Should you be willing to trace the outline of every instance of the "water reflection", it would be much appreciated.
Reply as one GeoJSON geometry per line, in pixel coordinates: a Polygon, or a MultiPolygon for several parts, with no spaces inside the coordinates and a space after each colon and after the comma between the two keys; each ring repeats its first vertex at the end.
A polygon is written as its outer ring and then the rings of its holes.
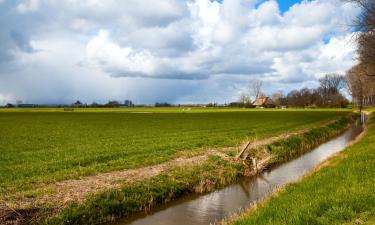
{"type": "Polygon", "coordinates": [[[359,122],[342,135],[319,146],[312,151],[301,156],[291,161],[265,172],[257,177],[243,179],[240,183],[235,184],[209,194],[198,196],[190,196],[155,210],[152,214],[146,215],[137,215],[129,219],[116,223],[117,224],[145,225],[150,224],[159,225],[192,225],[209,224],[223,219],[237,212],[241,209],[247,208],[252,203],[266,197],[279,186],[295,181],[311,170],[319,163],[335,153],[340,151],[346,147],[363,129],[359,122]]]}

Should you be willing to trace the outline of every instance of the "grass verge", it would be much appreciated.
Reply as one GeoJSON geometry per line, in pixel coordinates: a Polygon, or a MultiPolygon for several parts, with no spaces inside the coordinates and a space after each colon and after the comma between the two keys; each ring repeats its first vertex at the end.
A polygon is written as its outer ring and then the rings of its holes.
{"type": "Polygon", "coordinates": [[[232,222],[235,225],[267,224],[274,225],[297,224],[312,224],[316,225],[331,224],[375,224],[375,197],[374,193],[375,187],[375,120],[371,119],[368,127],[368,131],[361,140],[329,160],[316,172],[296,183],[288,185],[269,199],[259,205],[232,222]]]}
{"type": "Polygon", "coordinates": [[[219,157],[211,156],[207,162],[187,168],[175,168],[170,171],[141,182],[126,186],[121,189],[103,193],[90,197],[85,204],[78,205],[73,203],[68,207],[57,217],[47,220],[45,224],[96,224],[111,221],[119,217],[126,217],[133,213],[149,210],[155,206],[190,193],[203,193],[208,192],[232,183],[242,175],[242,165],[237,162],[230,162],[219,157]]]}

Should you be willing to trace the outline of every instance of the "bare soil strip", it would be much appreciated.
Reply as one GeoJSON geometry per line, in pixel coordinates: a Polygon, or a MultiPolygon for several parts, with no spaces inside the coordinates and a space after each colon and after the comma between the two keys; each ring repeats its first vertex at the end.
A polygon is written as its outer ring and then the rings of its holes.
{"type": "Polygon", "coordinates": [[[44,191],[48,194],[33,198],[21,197],[13,199],[8,199],[0,200],[0,211],[13,209],[15,210],[31,208],[39,208],[45,206],[61,207],[69,203],[74,202],[80,203],[85,201],[90,194],[94,194],[103,191],[119,188],[125,184],[133,183],[134,182],[144,180],[157,175],[173,167],[181,167],[203,162],[211,155],[216,155],[227,159],[229,156],[217,150],[211,149],[204,154],[188,158],[184,157],[175,159],[171,161],[157,165],[134,169],[97,174],[98,175],[84,177],[78,180],[65,180],[45,187],[38,190],[39,191],[44,191]]]}

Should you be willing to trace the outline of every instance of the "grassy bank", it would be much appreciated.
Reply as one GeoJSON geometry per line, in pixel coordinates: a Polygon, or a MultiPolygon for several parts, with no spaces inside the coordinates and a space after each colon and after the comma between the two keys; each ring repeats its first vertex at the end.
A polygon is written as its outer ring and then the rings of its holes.
{"type": "Polygon", "coordinates": [[[211,147],[236,146],[247,137],[253,137],[264,138],[287,132],[317,125],[325,121],[331,120],[347,114],[349,111],[327,110],[250,110],[220,109],[216,110],[198,109],[192,109],[193,113],[174,108],[168,109],[139,109],[80,109],[76,112],[63,112],[59,109],[0,109],[0,200],[17,192],[21,192],[41,187],[48,183],[111,171],[135,168],[158,164],[183,155],[190,155],[202,152],[211,147]]]}
{"type": "Polygon", "coordinates": [[[47,220],[45,224],[98,224],[114,220],[116,218],[125,217],[137,212],[147,211],[157,205],[165,203],[181,196],[192,193],[203,193],[208,192],[232,183],[242,175],[243,171],[241,163],[228,161],[216,156],[211,156],[207,162],[189,167],[181,168],[174,168],[167,172],[147,180],[130,185],[124,186],[122,189],[103,193],[93,196],[87,200],[83,205],[72,204],[62,211],[60,216],[47,220]]]}
{"type": "Polygon", "coordinates": [[[324,164],[320,169],[299,182],[289,185],[276,194],[268,200],[254,208],[233,222],[236,225],[267,224],[273,225],[300,224],[375,224],[375,166],[375,120],[371,119],[368,127],[368,131],[362,139],[358,142],[337,155],[324,164]]]}
{"type": "MultiPolygon", "coordinates": [[[[157,205],[162,204],[178,197],[191,193],[202,193],[214,190],[234,182],[238,178],[243,175],[244,168],[242,162],[233,160],[234,158],[225,159],[218,156],[211,156],[207,162],[189,167],[180,168],[174,168],[167,172],[144,181],[125,186],[119,190],[106,192],[92,196],[84,204],[72,204],[62,211],[59,216],[48,220],[47,224],[95,224],[110,221],[119,217],[125,217],[137,212],[147,211],[157,205]]],[[[277,150],[271,151],[272,157],[272,163],[279,163],[296,156],[306,151],[343,131],[347,127],[351,120],[347,118],[342,118],[327,125],[313,129],[303,134],[272,143],[268,146],[277,146],[277,150]],[[288,146],[291,138],[298,138],[299,145],[288,146]]]]}
{"type": "Polygon", "coordinates": [[[269,163],[270,165],[279,163],[287,161],[308,151],[312,149],[320,144],[345,131],[348,126],[353,119],[357,117],[353,115],[353,117],[348,117],[342,118],[336,121],[325,126],[314,128],[302,134],[293,136],[283,139],[274,142],[268,145],[264,146],[269,153],[272,157],[269,163]]]}

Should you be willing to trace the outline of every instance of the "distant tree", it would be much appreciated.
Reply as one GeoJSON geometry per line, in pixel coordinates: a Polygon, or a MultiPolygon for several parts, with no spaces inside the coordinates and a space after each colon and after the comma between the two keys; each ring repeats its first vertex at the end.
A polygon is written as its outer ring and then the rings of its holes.
{"type": "Polygon", "coordinates": [[[348,70],[345,77],[346,79],[347,88],[348,92],[352,97],[354,103],[358,106],[360,111],[362,111],[363,107],[363,100],[367,91],[368,87],[369,84],[367,83],[368,77],[366,77],[366,73],[364,68],[359,65],[357,65],[348,70]]]}
{"type": "Polygon", "coordinates": [[[124,103],[125,106],[130,107],[134,106],[133,102],[130,100],[125,100],[124,103]]]}
{"type": "Polygon", "coordinates": [[[282,105],[282,103],[284,96],[283,91],[278,91],[274,92],[271,96],[271,100],[272,99],[276,107],[280,107],[278,106],[282,105]]]}
{"type": "Polygon", "coordinates": [[[172,105],[166,102],[159,102],[161,103],[157,102],[156,102],[154,106],[157,107],[168,107],[172,106],[172,105]]]}
{"type": "Polygon", "coordinates": [[[313,90],[308,88],[302,88],[300,91],[301,103],[303,106],[304,107],[315,105],[314,104],[313,100],[312,102],[313,97],[312,99],[313,94],[313,90]]]}
{"type": "Polygon", "coordinates": [[[263,86],[263,82],[260,80],[255,78],[250,81],[250,88],[249,93],[250,91],[250,96],[255,100],[262,96],[263,94],[262,90],[263,86]]]}
{"type": "Polygon", "coordinates": [[[241,103],[241,107],[251,108],[250,107],[252,106],[252,102],[251,98],[248,94],[244,93],[242,94],[241,95],[239,101],[241,103]]]}
{"type": "Polygon", "coordinates": [[[251,97],[245,93],[242,93],[240,97],[239,101],[243,103],[250,102],[251,102],[251,97]]]}
{"type": "Polygon", "coordinates": [[[243,102],[230,102],[228,105],[228,107],[244,107],[244,106],[243,102]]]}
{"type": "Polygon", "coordinates": [[[319,90],[323,100],[323,105],[327,106],[338,105],[342,98],[342,96],[340,92],[345,86],[345,77],[341,75],[331,73],[333,74],[327,74],[323,77],[319,79],[320,86],[318,90],[319,90]]]}
{"type": "Polygon", "coordinates": [[[300,90],[294,90],[288,93],[287,97],[287,101],[289,106],[298,107],[306,107],[310,105],[311,103],[311,92],[309,89],[305,88],[304,88],[300,90]]]}
{"type": "Polygon", "coordinates": [[[361,9],[361,13],[354,22],[355,28],[360,31],[357,36],[358,46],[359,60],[365,76],[375,76],[375,16],[375,0],[348,0],[347,1],[356,3],[361,9]]]}
{"type": "Polygon", "coordinates": [[[102,106],[98,103],[95,102],[91,103],[91,105],[89,107],[97,108],[102,106]]]}
{"type": "Polygon", "coordinates": [[[104,106],[112,108],[117,107],[121,106],[119,105],[121,104],[117,101],[108,101],[108,103],[104,106]]]}
{"type": "Polygon", "coordinates": [[[327,100],[328,99],[324,100],[325,99],[327,94],[324,94],[328,91],[325,91],[323,87],[319,87],[315,89],[303,88],[299,90],[294,90],[288,93],[286,97],[286,101],[288,106],[297,107],[318,107],[316,106],[323,107],[344,107],[348,104],[348,100],[339,92],[338,92],[334,95],[330,95],[331,97],[327,100]]]}

